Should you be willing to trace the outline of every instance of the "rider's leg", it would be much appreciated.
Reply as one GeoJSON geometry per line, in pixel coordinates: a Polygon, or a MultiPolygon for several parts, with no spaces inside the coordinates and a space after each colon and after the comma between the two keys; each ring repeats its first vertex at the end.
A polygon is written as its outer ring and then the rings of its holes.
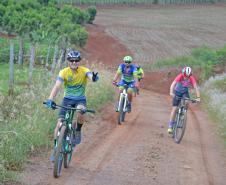
{"type": "Polygon", "coordinates": [[[172,133],[173,129],[172,131],[173,126],[175,123],[175,117],[177,108],[180,102],[180,99],[177,98],[178,95],[174,97],[172,101],[172,107],[173,105],[170,115],[170,119],[168,125],[168,133],[172,133]]]}
{"type": "Polygon", "coordinates": [[[170,135],[173,131],[173,126],[175,123],[175,118],[177,107],[175,106],[173,106],[171,112],[170,116],[170,120],[168,124],[168,130],[167,130],[170,135]]]}
{"type": "MultiPolygon", "coordinates": [[[[81,142],[81,129],[83,125],[85,119],[85,115],[83,114],[86,112],[81,111],[77,113],[77,117],[76,120],[77,120],[76,129],[74,125],[75,130],[74,134],[73,145],[78,144],[82,143],[81,142]]],[[[86,105],[85,105],[86,103],[82,104],[80,104],[76,107],[79,109],[84,110],[86,109],[86,105]]],[[[74,124],[75,126],[75,121],[74,124]]]]}
{"type": "Polygon", "coordinates": [[[177,108],[177,106],[173,106],[171,112],[170,116],[169,127],[171,126],[171,129],[175,121],[175,117],[177,108]]]}
{"type": "Polygon", "coordinates": [[[128,92],[127,90],[128,94],[128,102],[129,100],[127,107],[127,111],[130,112],[131,112],[132,107],[131,103],[132,103],[133,92],[134,92],[132,88],[128,88],[128,92]]]}
{"type": "MultiPolygon", "coordinates": [[[[138,95],[139,95],[139,88],[137,86],[136,90],[138,95]]],[[[138,78],[138,82],[140,83],[141,82],[141,78],[138,78]]]]}
{"type": "Polygon", "coordinates": [[[128,90],[128,99],[131,104],[132,101],[132,99],[133,95],[132,97],[133,93],[133,91],[130,87],[128,90]]]}

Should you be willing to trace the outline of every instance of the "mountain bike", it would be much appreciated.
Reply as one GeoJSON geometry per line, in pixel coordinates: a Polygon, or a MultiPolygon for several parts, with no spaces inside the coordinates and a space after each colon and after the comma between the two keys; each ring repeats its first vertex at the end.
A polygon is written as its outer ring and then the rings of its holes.
{"type": "Polygon", "coordinates": [[[127,110],[127,106],[129,101],[128,100],[128,95],[127,91],[128,89],[128,85],[125,84],[124,87],[123,91],[120,93],[119,98],[117,110],[118,110],[118,124],[123,124],[121,123],[125,121],[125,117],[127,110]]]}
{"type": "Polygon", "coordinates": [[[175,142],[179,144],[181,141],[184,135],[186,127],[187,119],[187,115],[188,103],[187,105],[186,101],[189,101],[193,103],[199,102],[195,99],[193,99],[185,97],[180,97],[176,96],[176,98],[181,99],[180,102],[180,103],[177,109],[176,116],[176,122],[173,126],[173,133],[172,137],[173,137],[175,142]]]}
{"type": "MultiPolygon", "coordinates": [[[[72,107],[68,107],[59,105],[55,105],[53,109],[64,108],[66,111],[65,117],[62,121],[60,127],[58,131],[57,137],[57,141],[55,147],[56,150],[54,158],[55,159],[54,162],[53,174],[55,178],[58,178],[61,174],[62,167],[62,163],[64,164],[64,168],[68,168],[72,157],[73,149],[74,151],[74,146],[72,145],[72,141],[75,130],[73,128],[73,118],[76,111],[80,111],[94,113],[96,112],[93,110],[89,110],[87,109],[83,110],[76,108],[72,107]]],[[[46,104],[46,102],[43,102],[43,104],[46,104]]]]}

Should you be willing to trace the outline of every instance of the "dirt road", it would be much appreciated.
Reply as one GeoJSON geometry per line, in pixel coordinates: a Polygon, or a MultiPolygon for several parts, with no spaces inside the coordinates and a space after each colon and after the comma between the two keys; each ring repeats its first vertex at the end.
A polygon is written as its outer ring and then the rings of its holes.
{"type": "MultiPolygon", "coordinates": [[[[159,73],[147,73],[143,86],[146,90],[142,89],[140,95],[134,99],[133,110],[126,118],[126,122],[122,125],[117,125],[117,115],[114,111],[114,105],[111,104],[88,124],[83,127],[83,142],[76,148],[70,168],[63,171],[62,176],[55,180],[52,175],[52,165],[48,159],[49,156],[38,155],[31,158],[25,169],[23,181],[27,185],[116,185],[213,185],[225,185],[226,179],[226,152],[216,134],[214,123],[210,121],[207,114],[200,105],[193,105],[188,114],[188,122],[185,136],[180,144],[176,144],[166,133],[170,110],[171,101],[166,93],[168,89],[171,79],[159,73]]],[[[112,61],[119,63],[123,55],[130,52],[129,50],[115,39],[106,35],[101,27],[94,25],[88,28],[90,35],[84,54],[89,60],[93,60],[112,63],[112,61]]]]}
{"type": "Polygon", "coordinates": [[[101,118],[90,124],[85,126],[84,131],[83,143],[77,149],[74,154],[73,160],[69,169],[63,171],[62,177],[55,179],[52,176],[52,164],[47,160],[40,162],[36,157],[36,162],[33,160],[33,170],[29,169],[26,173],[26,184],[33,185],[53,185],[57,184],[72,185],[136,185],[165,184],[171,185],[176,184],[191,185],[225,185],[226,166],[222,148],[216,138],[212,124],[201,110],[199,106],[193,106],[188,115],[188,126],[183,140],[179,145],[173,142],[166,132],[166,124],[168,120],[169,112],[169,105],[170,101],[167,96],[157,94],[149,91],[143,90],[140,96],[135,99],[133,108],[133,112],[127,115],[126,122],[122,125],[117,125],[116,120],[116,113],[113,113],[113,104],[105,113],[101,118]]]}

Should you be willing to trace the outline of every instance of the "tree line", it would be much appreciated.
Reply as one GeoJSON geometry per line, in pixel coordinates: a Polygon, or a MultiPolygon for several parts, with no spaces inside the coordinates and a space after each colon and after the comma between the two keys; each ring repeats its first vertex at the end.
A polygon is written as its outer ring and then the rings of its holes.
{"type": "Polygon", "coordinates": [[[19,0],[21,1],[13,0],[1,0],[0,5],[0,31],[8,35],[10,48],[9,59],[9,68],[10,73],[9,78],[9,95],[13,94],[14,74],[14,58],[15,60],[14,43],[13,38],[17,37],[19,41],[18,64],[23,66],[24,52],[24,41],[25,39],[29,41],[30,49],[28,84],[32,84],[32,73],[35,60],[35,50],[38,45],[44,42],[48,44],[48,50],[46,58],[46,65],[49,65],[49,53],[51,47],[55,48],[52,62],[51,63],[51,72],[55,69],[58,57],[63,63],[65,60],[65,55],[68,48],[77,47],[83,47],[86,43],[88,36],[88,34],[84,27],[86,23],[92,24],[95,18],[97,12],[95,7],[89,7],[83,10],[80,9],[71,5],[59,4],[57,0],[19,0]]]}
{"type": "Polygon", "coordinates": [[[100,5],[125,4],[129,5],[144,4],[159,4],[163,5],[168,4],[197,4],[210,3],[225,2],[225,0],[58,0],[58,2],[63,3],[73,4],[80,5],[100,5]]]}

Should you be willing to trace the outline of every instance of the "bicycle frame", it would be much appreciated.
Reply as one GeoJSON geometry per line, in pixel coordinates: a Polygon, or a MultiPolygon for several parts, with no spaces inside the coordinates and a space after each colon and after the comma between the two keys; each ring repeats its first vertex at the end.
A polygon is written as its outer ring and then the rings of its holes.
{"type": "Polygon", "coordinates": [[[128,99],[127,89],[125,87],[123,91],[123,92],[120,93],[120,96],[118,105],[120,105],[123,100],[124,100],[123,105],[123,112],[126,112],[127,110],[126,111],[128,99]]]}
{"type": "Polygon", "coordinates": [[[193,103],[198,102],[194,99],[192,99],[185,97],[177,97],[181,99],[180,103],[177,109],[176,116],[176,123],[174,124],[173,131],[173,137],[175,142],[179,144],[181,141],[185,132],[186,126],[187,116],[188,102],[186,101],[191,101],[193,103]]]}
{"type": "Polygon", "coordinates": [[[126,112],[127,112],[128,96],[127,92],[128,86],[129,85],[124,85],[124,88],[122,92],[120,93],[118,102],[118,106],[117,108],[119,113],[118,118],[118,124],[120,124],[124,121],[126,112]]]}
{"type": "MultiPolygon", "coordinates": [[[[58,130],[57,135],[57,140],[55,148],[56,148],[55,157],[54,163],[53,174],[55,178],[59,177],[61,174],[62,164],[64,161],[64,167],[67,168],[68,168],[72,157],[72,153],[74,148],[72,145],[72,138],[74,131],[74,129],[72,128],[74,113],[75,115],[75,111],[84,111],[84,110],[71,107],[67,107],[59,105],[56,105],[52,108],[55,109],[62,108],[66,109],[65,119],[62,119],[61,124],[58,130]]],[[[85,110],[85,112],[89,112],[94,113],[96,112],[93,110],[85,110]]],[[[43,104],[46,104],[46,102],[43,102],[43,104]]]]}
{"type": "MultiPolygon", "coordinates": [[[[70,136],[73,132],[74,132],[72,128],[73,123],[73,119],[75,111],[76,110],[67,109],[66,112],[65,117],[66,118],[62,119],[60,127],[58,131],[57,137],[59,137],[62,126],[66,126],[65,135],[66,135],[64,139],[65,139],[66,143],[66,145],[71,145],[71,141],[70,137],[68,140],[67,136],[68,132],[70,136]]],[[[64,151],[62,152],[67,152],[65,153],[71,152],[70,147],[65,146],[64,151]]],[[[58,142],[58,139],[57,140],[58,142]]]]}

